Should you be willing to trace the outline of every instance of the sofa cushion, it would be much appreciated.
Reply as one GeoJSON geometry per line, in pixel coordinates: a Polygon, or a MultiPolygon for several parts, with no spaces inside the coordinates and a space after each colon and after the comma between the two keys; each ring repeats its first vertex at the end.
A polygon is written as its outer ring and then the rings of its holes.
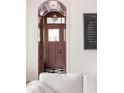
{"type": "Polygon", "coordinates": [[[84,78],[83,81],[83,93],[97,93],[97,77],[96,73],[84,73],[82,74],[84,78]]]}
{"type": "Polygon", "coordinates": [[[41,73],[39,77],[39,80],[52,88],[55,92],[56,93],[83,93],[83,82],[82,84],[83,80],[81,74],[71,74],[73,73],[67,74],[57,74],[53,73],[55,74],[49,73],[41,73]]]}
{"type": "Polygon", "coordinates": [[[29,82],[26,87],[26,93],[55,93],[50,87],[42,83],[40,82],[42,81],[36,80],[29,82]]]}

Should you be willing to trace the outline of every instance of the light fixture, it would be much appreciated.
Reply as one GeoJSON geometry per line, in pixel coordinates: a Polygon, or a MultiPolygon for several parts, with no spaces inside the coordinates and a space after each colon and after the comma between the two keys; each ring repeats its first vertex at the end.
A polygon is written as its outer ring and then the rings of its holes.
{"type": "Polygon", "coordinates": [[[53,19],[54,22],[57,21],[58,17],[57,19],[57,15],[54,14],[52,19],[53,19]]]}

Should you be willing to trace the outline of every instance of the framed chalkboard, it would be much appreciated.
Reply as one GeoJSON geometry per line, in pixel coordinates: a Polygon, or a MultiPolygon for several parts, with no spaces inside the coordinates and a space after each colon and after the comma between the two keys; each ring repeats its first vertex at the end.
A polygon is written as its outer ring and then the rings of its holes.
{"type": "Polygon", "coordinates": [[[84,49],[97,49],[97,14],[95,13],[86,13],[83,15],[84,19],[84,49]]]}

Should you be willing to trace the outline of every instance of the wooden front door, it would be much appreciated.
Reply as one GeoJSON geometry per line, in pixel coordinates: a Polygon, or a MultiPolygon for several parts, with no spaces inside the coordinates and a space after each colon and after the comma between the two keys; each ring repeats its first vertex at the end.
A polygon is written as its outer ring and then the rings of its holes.
{"type": "Polygon", "coordinates": [[[38,44],[39,46],[39,59],[38,57],[39,61],[39,73],[43,72],[49,69],[56,69],[54,70],[59,69],[60,71],[60,69],[64,71],[65,74],[66,70],[66,16],[61,13],[57,11],[53,11],[51,12],[46,13],[42,16],[39,16],[39,22],[40,20],[38,27],[39,25],[40,31],[40,35],[39,33],[40,39],[38,44]]]}
{"type": "Polygon", "coordinates": [[[66,65],[66,45],[65,36],[65,32],[63,28],[58,26],[56,27],[47,27],[45,32],[46,36],[46,57],[45,68],[56,68],[65,69],[66,65]]]}

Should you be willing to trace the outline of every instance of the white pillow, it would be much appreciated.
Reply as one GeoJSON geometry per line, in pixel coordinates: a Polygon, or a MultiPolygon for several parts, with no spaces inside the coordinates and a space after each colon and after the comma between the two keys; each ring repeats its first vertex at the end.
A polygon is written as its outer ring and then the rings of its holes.
{"type": "Polygon", "coordinates": [[[53,89],[55,89],[53,90],[57,93],[83,93],[83,82],[82,84],[83,80],[81,74],[71,74],[73,73],[67,74],[57,74],[53,73],[55,74],[51,73],[41,73],[39,79],[40,81],[48,85],[53,89]]]}
{"type": "Polygon", "coordinates": [[[84,93],[97,93],[97,77],[96,73],[83,73],[84,80],[83,84],[84,82],[84,93]]]}
{"type": "Polygon", "coordinates": [[[26,93],[46,93],[45,90],[41,87],[35,87],[29,86],[31,87],[26,87],[26,93]]]}
{"type": "Polygon", "coordinates": [[[36,80],[34,81],[33,81],[27,84],[26,93],[55,93],[48,85],[44,84],[41,82],[37,80],[36,80]]]}

